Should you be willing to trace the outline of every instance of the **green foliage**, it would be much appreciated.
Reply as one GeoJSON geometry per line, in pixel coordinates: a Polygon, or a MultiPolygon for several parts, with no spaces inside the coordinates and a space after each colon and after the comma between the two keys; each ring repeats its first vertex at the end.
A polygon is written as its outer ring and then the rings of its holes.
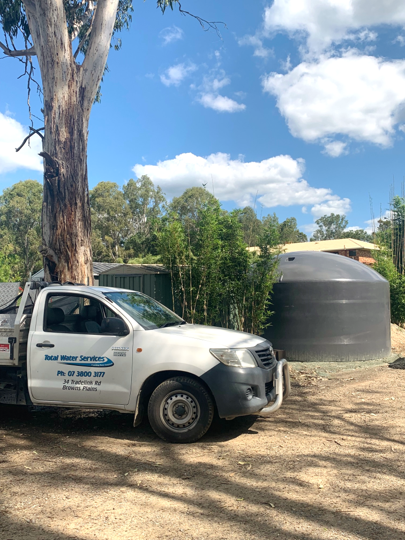
{"type": "Polygon", "coordinates": [[[163,14],[168,7],[170,7],[173,11],[173,8],[174,4],[178,3],[178,0],[157,0],[157,5],[162,11],[163,14]]]}
{"type": "Polygon", "coordinates": [[[147,256],[134,258],[128,260],[128,264],[159,264],[162,258],[158,255],[154,255],[148,254],[147,256]]]}
{"type": "Polygon", "coordinates": [[[362,229],[357,229],[359,230],[354,230],[346,231],[341,234],[340,238],[349,238],[362,241],[373,243],[374,241],[373,236],[362,229]]]}
{"type": "Polygon", "coordinates": [[[307,242],[308,240],[306,235],[298,229],[296,217],[291,217],[293,218],[288,218],[283,222],[279,225],[280,243],[283,244],[294,243],[307,242]]]}
{"type": "Polygon", "coordinates": [[[243,238],[245,243],[250,247],[257,246],[260,237],[262,233],[262,223],[257,217],[255,210],[251,207],[247,206],[240,212],[239,216],[239,220],[241,224],[243,233],[243,238]]]}
{"type": "Polygon", "coordinates": [[[375,242],[390,252],[392,257],[392,260],[397,270],[401,275],[405,275],[405,197],[396,196],[391,199],[391,214],[390,219],[380,219],[378,222],[378,228],[375,235],[375,242]]]}
{"type": "Polygon", "coordinates": [[[198,222],[201,210],[208,204],[214,204],[217,200],[209,191],[202,187],[187,188],[182,195],[178,197],[174,197],[169,206],[169,211],[177,215],[186,228],[195,228],[197,222],[198,222]]]}
{"type": "Polygon", "coordinates": [[[128,237],[131,229],[130,224],[131,216],[129,206],[122,192],[117,184],[112,182],[100,182],[94,189],[90,191],[90,203],[92,214],[92,218],[93,230],[101,242],[97,244],[99,249],[103,246],[105,253],[105,257],[104,261],[114,261],[122,255],[123,247],[125,241],[128,237]]]}
{"type": "Polygon", "coordinates": [[[377,262],[373,268],[389,281],[390,287],[391,311],[391,322],[398,324],[405,325],[405,255],[404,251],[405,247],[405,197],[394,196],[391,202],[391,219],[380,219],[378,223],[378,228],[374,236],[375,242],[379,245],[380,250],[375,256],[377,262]]]}
{"type": "Polygon", "coordinates": [[[17,256],[12,251],[12,246],[9,244],[4,244],[0,246],[0,282],[16,282],[21,281],[21,276],[18,270],[21,265],[19,260],[17,256]]]}
{"type": "Polygon", "coordinates": [[[377,230],[375,234],[375,241],[378,245],[390,250],[392,249],[392,241],[393,231],[392,222],[387,219],[380,219],[378,222],[378,226],[377,230]]]}
{"type": "Polygon", "coordinates": [[[186,215],[187,219],[182,219],[172,212],[159,236],[159,245],[162,263],[170,270],[172,278],[173,306],[178,306],[181,314],[188,322],[229,327],[260,334],[265,327],[269,312],[268,298],[276,277],[277,258],[270,250],[270,246],[277,245],[279,238],[274,228],[267,228],[260,240],[263,250],[260,256],[248,252],[240,219],[241,211],[227,213],[222,211],[218,202],[210,200],[196,211],[196,221],[199,226],[192,229],[189,225],[190,213],[186,215]]]}
{"type": "Polygon", "coordinates": [[[136,257],[143,257],[148,254],[157,254],[157,235],[162,217],[166,206],[166,200],[164,194],[159,186],[155,187],[153,183],[148,176],[145,175],[136,180],[130,179],[123,189],[124,196],[128,204],[130,212],[131,233],[128,239],[125,243],[125,248],[134,253],[136,257]]]}
{"type": "Polygon", "coordinates": [[[11,38],[15,38],[21,32],[28,40],[30,33],[24,10],[23,2],[20,0],[0,0],[0,24],[2,25],[4,33],[11,38]]]}
{"type": "Polygon", "coordinates": [[[372,268],[379,273],[389,282],[390,288],[391,316],[391,321],[396,324],[405,324],[405,276],[399,273],[392,259],[392,253],[385,248],[375,254],[376,263],[372,268]]]}
{"type": "Polygon", "coordinates": [[[33,180],[25,180],[17,183],[6,189],[0,197],[0,246],[3,252],[8,252],[7,260],[11,261],[11,273],[19,275],[24,280],[28,279],[29,274],[41,269],[42,260],[38,250],[41,240],[42,185],[38,182],[33,180]]]}
{"type": "Polygon", "coordinates": [[[318,228],[314,233],[311,239],[313,241],[317,241],[337,239],[341,238],[344,233],[345,229],[347,228],[348,222],[345,215],[333,214],[323,216],[314,222],[317,224],[318,228]]]}

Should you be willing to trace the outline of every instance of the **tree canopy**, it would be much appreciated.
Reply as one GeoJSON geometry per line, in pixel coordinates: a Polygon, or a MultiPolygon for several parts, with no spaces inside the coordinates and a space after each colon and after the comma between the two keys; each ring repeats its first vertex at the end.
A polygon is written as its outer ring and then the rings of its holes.
{"type": "Polygon", "coordinates": [[[348,221],[345,215],[341,215],[332,213],[329,215],[325,215],[316,220],[315,222],[318,227],[315,231],[311,239],[312,241],[316,241],[329,240],[341,238],[344,232],[348,225],[348,221]]]}

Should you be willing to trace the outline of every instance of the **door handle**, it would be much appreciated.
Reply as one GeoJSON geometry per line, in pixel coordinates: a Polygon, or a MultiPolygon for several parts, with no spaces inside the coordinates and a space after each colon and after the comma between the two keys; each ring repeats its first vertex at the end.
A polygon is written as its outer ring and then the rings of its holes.
{"type": "Polygon", "coordinates": [[[52,348],[56,345],[49,343],[38,343],[37,342],[36,347],[43,348],[52,348]]]}

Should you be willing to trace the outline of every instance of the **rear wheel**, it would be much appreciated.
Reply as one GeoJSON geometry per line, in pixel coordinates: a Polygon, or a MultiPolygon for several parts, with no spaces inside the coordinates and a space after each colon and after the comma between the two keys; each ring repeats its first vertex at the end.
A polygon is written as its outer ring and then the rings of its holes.
{"type": "Polygon", "coordinates": [[[214,405],[211,397],[203,385],[189,377],[180,376],[166,380],[155,389],[150,398],[148,406],[148,417],[151,425],[156,434],[164,440],[175,443],[189,443],[197,441],[207,432],[212,422],[214,414],[214,405]]]}

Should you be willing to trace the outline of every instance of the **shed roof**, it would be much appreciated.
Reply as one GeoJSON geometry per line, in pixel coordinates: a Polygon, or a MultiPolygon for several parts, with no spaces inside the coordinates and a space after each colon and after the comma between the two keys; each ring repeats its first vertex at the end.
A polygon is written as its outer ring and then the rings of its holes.
{"type": "Polygon", "coordinates": [[[105,270],[102,274],[105,275],[109,275],[113,274],[118,275],[130,275],[153,274],[168,273],[168,271],[163,265],[159,264],[121,264],[110,269],[105,270]]]}
{"type": "MultiPolygon", "coordinates": [[[[298,243],[285,244],[280,247],[284,253],[289,253],[297,251],[313,251],[324,252],[348,250],[355,250],[359,249],[370,250],[379,250],[379,248],[376,244],[358,240],[347,238],[342,239],[329,240],[321,241],[317,241],[298,243]]],[[[258,247],[249,248],[250,251],[259,251],[258,247]]]]}
{"type": "MultiPolygon", "coordinates": [[[[94,277],[98,277],[100,273],[105,272],[105,271],[122,265],[122,263],[111,263],[97,262],[93,262],[93,273],[94,277]]],[[[44,270],[42,269],[37,272],[33,274],[31,279],[35,281],[44,279],[44,270]]]]}

